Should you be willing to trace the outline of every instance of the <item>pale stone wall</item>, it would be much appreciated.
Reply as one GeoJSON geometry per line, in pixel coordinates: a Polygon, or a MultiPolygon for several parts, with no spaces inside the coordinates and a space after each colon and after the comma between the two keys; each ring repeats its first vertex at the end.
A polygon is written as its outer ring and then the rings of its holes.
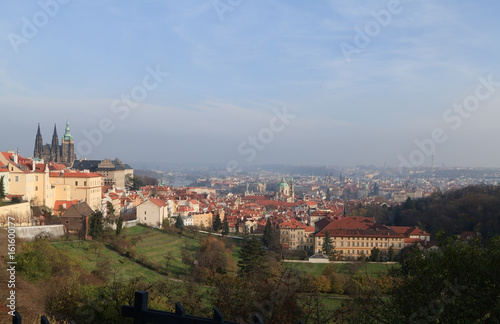
{"type": "Polygon", "coordinates": [[[26,240],[33,240],[39,235],[47,236],[53,238],[63,237],[65,233],[63,225],[46,225],[42,226],[28,226],[16,227],[16,237],[26,240]]]}

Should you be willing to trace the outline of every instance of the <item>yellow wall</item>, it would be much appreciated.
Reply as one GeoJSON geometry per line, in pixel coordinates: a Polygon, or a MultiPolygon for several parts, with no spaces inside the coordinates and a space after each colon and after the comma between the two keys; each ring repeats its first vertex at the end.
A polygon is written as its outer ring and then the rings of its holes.
{"type": "Polygon", "coordinates": [[[87,202],[90,207],[94,210],[101,210],[102,189],[101,185],[102,179],[101,177],[88,177],[84,176],[80,177],[75,177],[54,176],[50,177],[50,184],[56,187],[56,200],[72,200],[76,199],[87,202]],[[64,187],[68,191],[69,186],[69,199],[64,192],[64,187]],[[62,193],[63,198],[58,195],[62,193]]]}

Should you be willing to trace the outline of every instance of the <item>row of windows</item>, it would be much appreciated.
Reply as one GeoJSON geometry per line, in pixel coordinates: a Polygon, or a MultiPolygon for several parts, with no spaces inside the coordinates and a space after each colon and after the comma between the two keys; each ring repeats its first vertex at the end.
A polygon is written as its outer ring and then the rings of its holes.
{"type": "MultiPolygon", "coordinates": [[[[387,247],[388,245],[388,243],[387,242],[383,243],[378,244],[380,243],[375,242],[375,246],[373,242],[366,242],[366,247],[387,247]]],[[[352,246],[365,247],[364,242],[353,242],[352,246]]],[[[346,246],[349,247],[351,246],[350,242],[347,242],[346,246]]],[[[390,246],[394,247],[395,246],[394,243],[390,243],[389,242],[390,246]]],[[[340,242],[340,246],[344,246],[344,242],[340,242]]],[[[400,242],[399,247],[401,247],[401,243],[400,242]]]]}
{"type": "MultiPolygon", "coordinates": [[[[400,238],[380,238],[381,241],[385,240],[386,241],[396,241],[402,239],[400,238]]],[[[345,238],[343,237],[332,237],[333,240],[342,240],[345,238]]],[[[365,240],[365,237],[360,238],[358,237],[356,238],[352,238],[352,240],[365,240]]],[[[367,237],[366,240],[369,241],[373,241],[374,239],[373,237],[367,237]]],[[[350,236],[344,239],[351,240],[350,236]]],[[[319,237],[319,240],[321,240],[325,238],[319,237]]],[[[376,241],[379,239],[377,238],[375,238],[375,242],[376,241]]],[[[354,245],[354,242],[353,243],[354,245]]],[[[358,243],[359,245],[359,242],[358,243]]]]}

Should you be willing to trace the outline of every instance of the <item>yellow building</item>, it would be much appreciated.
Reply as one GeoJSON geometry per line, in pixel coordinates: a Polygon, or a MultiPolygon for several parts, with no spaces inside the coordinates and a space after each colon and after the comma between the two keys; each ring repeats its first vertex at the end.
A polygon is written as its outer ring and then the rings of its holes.
{"type": "Polygon", "coordinates": [[[295,250],[300,250],[313,251],[314,241],[313,232],[314,234],[314,227],[305,225],[296,220],[291,220],[280,223],[279,222],[280,238],[282,246],[286,249],[295,250]]]}
{"type": "Polygon", "coordinates": [[[377,248],[382,252],[388,252],[391,247],[396,251],[403,249],[405,237],[386,226],[377,224],[373,227],[362,229],[328,229],[326,228],[315,235],[314,250],[317,253],[322,252],[326,230],[328,230],[332,241],[332,245],[334,250],[339,253],[342,258],[352,258],[356,259],[363,255],[370,256],[373,248],[377,248]]]}
{"type": "Polygon", "coordinates": [[[27,162],[31,162],[31,160],[24,158],[13,152],[2,152],[0,155],[0,161],[6,166],[8,171],[9,195],[21,196],[23,200],[30,201],[36,197],[35,186],[36,188],[35,180],[35,176],[31,169],[30,169],[22,163],[27,162]]]}
{"type": "Polygon", "coordinates": [[[50,182],[55,190],[55,200],[73,200],[75,199],[86,202],[94,210],[101,210],[102,190],[102,176],[96,173],[64,170],[65,171],[50,172],[50,182]]]}
{"type": "Polygon", "coordinates": [[[193,219],[193,226],[201,228],[211,228],[212,226],[213,219],[213,215],[210,211],[209,213],[199,214],[193,214],[191,215],[193,219]]]}

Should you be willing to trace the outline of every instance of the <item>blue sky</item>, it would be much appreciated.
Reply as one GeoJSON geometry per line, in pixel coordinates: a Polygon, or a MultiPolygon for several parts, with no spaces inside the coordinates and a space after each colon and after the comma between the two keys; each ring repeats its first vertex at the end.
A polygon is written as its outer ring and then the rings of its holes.
{"type": "Polygon", "coordinates": [[[498,1],[490,1],[305,1],[223,0],[211,1],[91,1],[65,0],[9,1],[2,3],[0,14],[0,102],[3,111],[0,123],[0,150],[19,149],[24,156],[32,156],[37,125],[40,121],[45,143],[50,142],[53,125],[57,122],[59,135],[63,134],[65,120],[69,118],[79,157],[96,159],[118,157],[132,163],[136,161],[227,164],[231,160],[241,164],[281,163],[348,166],[358,164],[400,166],[404,160],[415,166],[429,166],[432,160],[427,148],[435,146],[437,165],[499,167],[500,159],[496,146],[500,133],[499,120],[500,88],[493,82],[500,81],[498,1]],[[459,126],[442,115],[449,109],[474,97],[481,78],[493,80],[487,99],[481,99],[473,111],[453,115],[461,120],[459,126]],[[143,81],[151,70],[161,71],[160,80],[124,114],[112,109],[114,102],[144,86],[143,81]],[[295,118],[269,136],[270,121],[284,109],[295,118]],[[444,133],[438,142],[431,136],[436,128],[444,133]],[[249,144],[249,135],[259,139],[258,148],[249,144]],[[108,128],[106,133],[98,129],[103,120],[108,128]],[[348,58],[341,48],[354,49],[348,58]],[[243,153],[253,149],[256,156],[243,153]],[[94,134],[94,142],[84,134],[94,134]]]}

